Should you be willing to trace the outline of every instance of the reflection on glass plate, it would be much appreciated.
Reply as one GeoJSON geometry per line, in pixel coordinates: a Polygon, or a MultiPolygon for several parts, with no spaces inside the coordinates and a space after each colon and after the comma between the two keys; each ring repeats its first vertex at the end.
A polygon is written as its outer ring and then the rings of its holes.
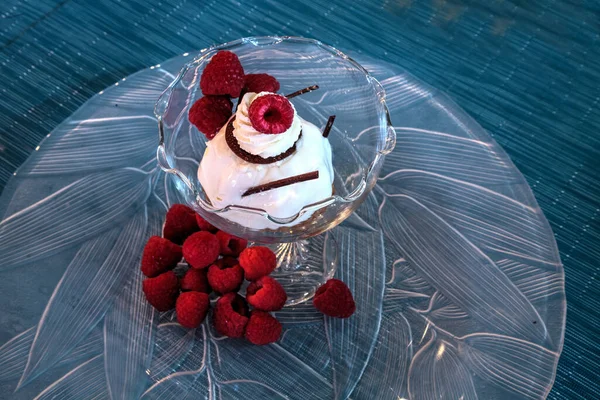
{"type": "MultiPolygon", "coordinates": [[[[156,168],[154,149],[158,138],[152,105],[189,57],[177,57],[155,68],[144,70],[101,92],[54,130],[18,171],[0,197],[0,379],[0,397],[19,399],[145,398],[338,399],[466,399],[487,398],[542,399],[550,391],[563,341],[565,310],[563,272],[552,232],[522,175],[493,140],[449,99],[393,66],[367,59],[358,60],[382,82],[398,137],[396,149],[386,159],[378,184],[358,211],[332,232],[339,247],[339,266],[336,276],[349,284],[358,304],[357,314],[347,320],[324,318],[308,303],[277,312],[285,330],[277,344],[259,347],[218,336],[208,322],[192,332],[177,325],[172,312],[158,313],[146,304],[140,289],[142,277],[137,266],[146,238],[160,232],[166,206],[180,201],[172,182],[156,168]]],[[[340,97],[338,107],[355,107],[350,98],[340,97]]]]}

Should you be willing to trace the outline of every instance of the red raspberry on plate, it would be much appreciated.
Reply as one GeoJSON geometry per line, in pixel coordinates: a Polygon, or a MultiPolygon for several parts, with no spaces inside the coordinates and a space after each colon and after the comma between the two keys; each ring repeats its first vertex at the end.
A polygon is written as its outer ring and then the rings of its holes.
{"type": "Polygon", "coordinates": [[[254,247],[247,248],[242,251],[239,257],[239,264],[244,270],[246,279],[252,281],[256,280],[261,277],[268,275],[276,268],[277,264],[276,255],[269,248],[261,246],[252,246],[254,247]]]}
{"type": "Polygon", "coordinates": [[[196,101],[189,110],[188,118],[191,123],[210,140],[215,136],[218,132],[226,123],[232,114],[232,102],[226,96],[205,96],[196,101]]]}
{"type": "Polygon", "coordinates": [[[233,53],[229,51],[218,51],[211,59],[204,69],[200,81],[200,87],[204,95],[229,95],[232,97],[238,97],[244,85],[245,80],[245,76],[243,68],[237,56],[233,53]]]}
{"type": "Polygon", "coordinates": [[[249,311],[246,302],[242,297],[235,293],[229,293],[222,296],[217,302],[213,314],[213,323],[216,330],[223,335],[230,337],[243,337],[248,320],[249,311]]]}
{"type": "Polygon", "coordinates": [[[189,235],[199,230],[195,216],[196,214],[194,210],[187,206],[182,204],[175,204],[167,211],[165,224],[163,230],[163,236],[167,239],[177,244],[181,245],[189,235]]]}
{"type": "Polygon", "coordinates": [[[294,110],[290,102],[286,97],[276,94],[267,94],[255,98],[250,105],[248,109],[248,115],[254,129],[261,133],[270,134],[279,134],[284,132],[290,128],[292,124],[294,116],[294,110]]]}
{"type": "Polygon", "coordinates": [[[210,305],[209,296],[205,293],[191,291],[180,294],[176,302],[176,311],[177,321],[183,326],[187,328],[197,328],[205,318],[210,305]]]}
{"type": "Polygon", "coordinates": [[[280,85],[276,78],[268,74],[264,73],[258,74],[249,74],[245,75],[245,82],[243,92],[253,92],[257,93],[262,92],[270,92],[275,93],[280,90],[280,85]]]}
{"type": "Polygon", "coordinates": [[[197,224],[201,231],[208,231],[212,233],[215,233],[219,230],[211,224],[198,214],[196,214],[196,218],[197,224]]]}
{"type": "Polygon", "coordinates": [[[143,281],[143,291],[148,301],[153,307],[159,311],[167,311],[174,308],[179,294],[179,286],[177,277],[173,271],[169,271],[152,278],[148,278],[143,281]]]}
{"type": "Polygon", "coordinates": [[[233,265],[224,265],[224,263],[215,263],[208,268],[208,282],[214,291],[221,294],[238,291],[242,284],[244,279],[244,271],[237,263],[233,265]]]}
{"type": "Polygon", "coordinates": [[[325,284],[318,288],[313,299],[313,303],[318,310],[324,314],[332,317],[343,318],[348,318],[355,312],[356,306],[351,292],[345,283],[337,279],[330,279],[325,284]]]}
{"type": "Polygon", "coordinates": [[[166,239],[156,236],[152,236],[148,241],[144,249],[141,262],[141,270],[145,276],[153,278],[162,273],[173,269],[182,258],[182,251],[181,247],[166,239]]]}
{"type": "Polygon", "coordinates": [[[183,256],[188,263],[194,268],[202,269],[207,267],[217,260],[220,250],[220,246],[219,241],[215,235],[206,231],[201,231],[193,234],[186,239],[183,245],[183,256]]]}
{"type": "Polygon", "coordinates": [[[247,287],[246,298],[247,302],[256,309],[264,311],[277,311],[282,309],[287,299],[287,295],[282,285],[273,278],[268,276],[265,276],[253,282],[247,287]]]}
{"type": "Polygon", "coordinates": [[[255,311],[252,312],[246,328],[245,336],[247,340],[256,345],[263,345],[275,342],[280,337],[282,330],[282,325],[277,319],[266,312],[262,311],[255,311]]]}
{"type": "Polygon", "coordinates": [[[180,286],[182,291],[192,291],[201,292],[209,294],[212,290],[208,282],[207,269],[200,269],[190,268],[180,280],[180,286]]]}
{"type": "Polygon", "coordinates": [[[244,239],[231,235],[223,231],[219,231],[215,234],[219,240],[220,244],[220,249],[221,255],[230,256],[237,256],[247,247],[248,241],[244,239]]]}

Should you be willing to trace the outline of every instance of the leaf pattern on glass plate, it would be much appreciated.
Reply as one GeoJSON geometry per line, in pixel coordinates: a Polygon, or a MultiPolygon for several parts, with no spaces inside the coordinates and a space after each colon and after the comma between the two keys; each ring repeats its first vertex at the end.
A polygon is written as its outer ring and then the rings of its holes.
{"type": "Polygon", "coordinates": [[[545,326],[538,313],[527,299],[490,259],[462,235],[424,205],[405,195],[396,195],[387,197],[381,208],[381,221],[384,232],[393,244],[398,247],[415,270],[439,290],[442,294],[471,315],[499,333],[510,334],[537,342],[543,343],[548,339],[545,326]],[[541,323],[534,324],[534,320],[541,323]]]}
{"type": "Polygon", "coordinates": [[[329,381],[332,382],[332,370],[329,349],[329,344],[325,335],[325,329],[322,320],[323,318],[321,314],[321,320],[319,325],[312,324],[298,325],[293,325],[289,328],[285,327],[278,342],[281,347],[305,363],[318,374],[322,376],[329,381]]]}
{"type": "Polygon", "coordinates": [[[142,212],[132,217],[130,221],[121,228],[116,228],[86,243],[71,262],[51,297],[39,322],[34,341],[30,350],[27,365],[19,383],[21,386],[52,366],[66,353],[73,349],[100,320],[111,306],[117,294],[121,292],[127,277],[137,269],[146,230],[146,214],[142,212]]]}
{"type": "Polygon", "coordinates": [[[13,338],[0,347],[0,382],[18,378],[22,373],[26,363],[28,353],[34,338],[36,330],[35,327],[31,327],[13,338]]]}
{"type": "MultiPolygon", "coordinates": [[[[283,394],[290,399],[325,399],[333,397],[333,389],[331,383],[305,363],[293,355],[278,344],[272,344],[265,346],[252,346],[239,340],[224,339],[220,340],[213,340],[214,348],[211,352],[211,370],[214,375],[214,383],[218,386],[234,383],[241,384],[253,384],[261,386],[276,394],[283,394]]],[[[240,398],[238,393],[235,397],[240,398]]]]}
{"type": "MultiPolygon", "coordinates": [[[[147,377],[147,372],[152,359],[156,321],[158,314],[146,299],[142,290],[142,282],[144,277],[136,262],[119,266],[131,276],[128,282],[119,292],[112,307],[105,317],[104,324],[104,340],[105,344],[104,357],[107,381],[109,391],[111,399],[123,399],[138,398],[148,384],[147,377]]],[[[143,247],[145,236],[136,242],[132,242],[128,250],[139,258],[143,247]]]]}
{"type": "Polygon", "coordinates": [[[75,368],[41,392],[34,400],[50,400],[54,399],[67,400],[94,399],[104,399],[108,397],[107,387],[106,385],[103,367],[104,363],[102,355],[98,355],[75,368]]]}
{"type": "MultiPolygon", "coordinates": [[[[130,76],[118,83],[118,85],[112,86],[102,92],[96,99],[98,106],[114,108],[116,104],[120,110],[124,109],[127,112],[139,113],[140,109],[147,110],[151,115],[156,100],[175,78],[173,74],[165,69],[153,67],[152,74],[137,73],[130,76]]],[[[155,133],[157,129],[155,125],[151,132],[155,133]]]]}
{"type": "Polygon", "coordinates": [[[543,347],[529,342],[506,336],[478,333],[461,338],[459,346],[460,356],[473,372],[482,378],[502,388],[525,398],[534,399],[545,398],[550,388],[559,354],[543,347]]]}
{"type": "MultiPolygon", "coordinates": [[[[27,363],[27,359],[36,331],[36,327],[32,327],[18,335],[0,347],[0,382],[17,379],[21,376],[27,363]]],[[[104,346],[102,332],[98,329],[94,329],[79,345],[57,362],[56,366],[68,365],[75,362],[88,359],[93,356],[102,354],[104,346]]]]}
{"type": "Polygon", "coordinates": [[[407,396],[407,375],[410,362],[412,358],[412,335],[409,323],[401,313],[383,313],[379,339],[374,349],[369,363],[352,396],[355,399],[397,400],[407,396]]]}
{"type": "Polygon", "coordinates": [[[359,208],[348,217],[342,224],[342,226],[356,229],[374,232],[379,229],[378,212],[379,204],[373,192],[371,192],[359,208]]]}
{"type": "MultiPolygon", "coordinates": [[[[383,306],[383,313],[403,310],[409,305],[416,306],[428,301],[435,291],[426,280],[421,277],[412,269],[404,258],[399,258],[392,262],[393,258],[387,260],[387,263],[392,265],[388,269],[390,270],[389,277],[386,283],[383,306]]],[[[392,251],[391,246],[387,246],[386,251],[386,257],[387,259],[392,251]]]]}
{"type": "Polygon", "coordinates": [[[564,286],[564,277],[555,270],[550,270],[522,263],[517,261],[503,259],[496,262],[496,264],[515,284],[532,303],[540,302],[551,296],[557,295],[561,294],[564,286]]]}
{"type": "Polygon", "coordinates": [[[454,320],[465,319],[469,317],[469,315],[453,303],[442,294],[440,292],[436,292],[430,299],[430,303],[427,309],[420,312],[426,315],[431,319],[436,320],[447,319],[454,320]]]}
{"type": "Polygon", "coordinates": [[[272,313],[285,327],[298,325],[313,324],[323,324],[323,314],[316,309],[311,301],[310,301],[289,307],[286,307],[279,311],[272,313]]]}
{"type": "Polygon", "coordinates": [[[133,117],[117,117],[71,121],[62,125],[41,143],[39,147],[43,151],[36,151],[18,171],[19,175],[41,176],[88,172],[97,172],[104,169],[136,166],[140,166],[155,156],[157,137],[151,133],[156,130],[157,121],[154,117],[146,116],[135,116],[133,117]]]}
{"type": "Polygon", "coordinates": [[[209,356],[209,344],[207,339],[206,326],[205,322],[201,327],[195,330],[195,339],[193,348],[184,360],[177,371],[157,381],[142,394],[141,399],[179,400],[186,397],[194,388],[197,381],[202,382],[196,389],[204,387],[209,391],[207,382],[209,374],[207,366],[207,359],[209,356]]]}
{"type": "Polygon", "coordinates": [[[154,350],[154,356],[148,372],[151,380],[155,382],[160,380],[176,370],[186,358],[194,345],[195,335],[195,330],[182,327],[178,322],[168,322],[157,326],[156,340],[154,350]]]}
{"type": "Polygon", "coordinates": [[[358,231],[351,229],[340,227],[334,231],[338,242],[339,264],[336,277],[346,283],[352,292],[358,307],[354,315],[347,319],[341,319],[325,317],[326,332],[330,348],[335,393],[335,397],[344,399],[351,393],[365,368],[378,335],[381,316],[381,304],[383,299],[385,272],[385,260],[383,246],[383,235],[379,232],[361,232],[359,237],[358,231]],[[363,268],[355,268],[356,265],[366,266],[363,268]]]}
{"type": "Polygon", "coordinates": [[[415,128],[405,127],[395,127],[397,135],[396,150],[386,157],[387,166],[401,165],[403,169],[409,170],[411,169],[440,174],[446,177],[482,185],[492,185],[505,184],[512,181],[523,182],[525,178],[514,175],[514,168],[503,159],[493,154],[494,143],[479,140],[454,136],[446,133],[415,128]]]}
{"type": "Polygon", "coordinates": [[[380,180],[381,185],[391,199],[398,195],[407,195],[421,203],[452,226],[476,246],[482,249],[528,259],[554,264],[556,256],[556,244],[547,240],[546,231],[547,222],[541,218],[541,211],[483,187],[435,174],[411,170],[403,170],[391,174],[380,180]]]}
{"type": "Polygon", "coordinates": [[[102,232],[116,224],[122,223],[138,208],[144,203],[150,192],[149,179],[147,174],[135,169],[126,168],[104,173],[93,174],[80,179],[36,203],[8,217],[0,222],[0,254],[2,254],[2,265],[0,271],[11,266],[36,260],[58,252],[68,246],[96,237],[102,232]]]}
{"type": "Polygon", "coordinates": [[[437,338],[434,331],[431,339],[415,354],[408,372],[408,386],[409,398],[413,400],[454,399],[473,400],[478,398],[470,372],[459,357],[457,348],[452,343],[437,338]]]}

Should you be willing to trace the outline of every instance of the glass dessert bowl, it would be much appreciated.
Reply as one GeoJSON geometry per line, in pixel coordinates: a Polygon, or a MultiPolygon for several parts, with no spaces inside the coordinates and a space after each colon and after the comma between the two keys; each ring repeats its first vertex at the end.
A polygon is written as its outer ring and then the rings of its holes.
{"type": "Polygon", "coordinates": [[[296,304],[311,297],[318,286],[334,275],[337,256],[335,237],[327,232],[349,217],[365,198],[376,182],[385,155],[394,150],[395,134],[390,122],[383,88],[363,67],[341,52],[316,40],[293,37],[251,37],[205,49],[193,61],[186,64],[157,102],[155,112],[159,122],[159,144],[157,155],[159,166],[172,176],[183,200],[211,224],[231,234],[271,247],[278,256],[278,268],[273,275],[287,288],[288,304],[296,304]],[[200,99],[210,94],[200,83],[204,72],[214,55],[224,49],[238,56],[245,74],[267,73],[279,82],[278,95],[267,93],[232,95],[233,114],[218,131],[203,135],[190,120],[190,109],[200,99]],[[262,96],[280,97],[291,104],[294,117],[280,132],[264,134],[253,130],[255,123],[253,105],[262,96]],[[250,126],[254,136],[243,136],[244,122],[250,126]],[[264,139],[274,143],[281,138],[281,143],[264,147],[264,139]],[[276,145],[282,148],[270,152],[276,145]]]}

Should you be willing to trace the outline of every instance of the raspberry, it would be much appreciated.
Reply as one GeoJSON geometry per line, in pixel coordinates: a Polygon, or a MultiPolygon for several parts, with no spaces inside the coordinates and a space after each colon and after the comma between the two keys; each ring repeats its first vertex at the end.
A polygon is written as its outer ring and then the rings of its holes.
{"type": "Polygon", "coordinates": [[[218,265],[221,269],[225,268],[232,267],[239,264],[238,260],[234,257],[227,256],[217,260],[214,264],[218,265]]]}
{"type": "Polygon", "coordinates": [[[144,249],[141,262],[141,270],[146,277],[155,277],[162,273],[173,269],[182,258],[182,251],[181,247],[166,239],[164,239],[158,236],[152,236],[148,241],[144,249]]]}
{"type": "Polygon", "coordinates": [[[188,263],[194,268],[202,269],[207,267],[213,263],[218,258],[220,249],[219,241],[215,235],[209,232],[201,231],[193,234],[186,239],[183,245],[183,256],[188,263]]]}
{"type": "Polygon", "coordinates": [[[213,323],[216,330],[223,335],[230,337],[243,337],[248,320],[249,311],[246,302],[242,297],[235,293],[228,293],[223,296],[217,301],[213,315],[213,323]]]}
{"type": "Polygon", "coordinates": [[[236,292],[238,291],[244,279],[244,272],[237,262],[233,265],[227,265],[223,262],[219,263],[216,263],[210,266],[208,270],[208,281],[210,285],[215,292],[223,294],[223,293],[236,292]]]}
{"type": "Polygon", "coordinates": [[[263,311],[252,311],[246,329],[245,336],[247,340],[256,345],[263,345],[275,342],[280,337],[282,330],[282,326],[279,321],[268,313],[263,311]]]}
{"type": "Polygon", "coordinates": [[[191,123],[210,140],[213,138],[232,115],[232,103],[227,97],[221,96],[205,96],[196,101],[189,110],[188,118],[191,123]]]}
{"type": "Polygon", "coordinates": [[[200,269],[190,268],[180,280],[181,291],[192,291],[201,292],[209,294],[212,290],[208,282],[207,269],[200,269]]]}
{"type": "Polygon", "coordinates": [[[220,244],[220,249],[221,255],[237,256],[247,247],[248,241],[229,234],[223,231],[219,231],[215,234],[219,240],[220,244]]]}
{"type": "Polygon", "coordinates": [[[294,116],[294,110],[288,99],[283,96],[276,94],[267,94],[255,98],[248,109],[248,113],[252,126],[259,132],[267,134],[276,134],[283,133],[291,127],[294,116]]]}
{"type": "Polygon", "coordinates": [[[159,311],[167,311],[174,308],[176,303],[177,297],[179,293],[178,279],[173,271],[169,271],[152,278],[148,278],[143,281],[143,291],[149,303],[159,311]]]}
{"type": "Polygon", "coordinates": [[[181,245],[189,235],[199,230],[195,217],[196,213],[190,208],[182,204],[175,204],[167,211],[165,224],[163,230],[163,236],[167,239],[177,244],[181,245]]]}
{"type": "Polygon", "coordinates": [[[197,224],[201,231],[208,231],[212,233],[215,233],[219,230],[211,224],[198,214],[196,214],[196,218],[197,224]]]}
{"type": "Polygon", "coordinates": [[[212,58],[205,68],[201,76],[200,83],[200,87],[204,95],[229,95],[232,97],[238,97],[244,85],[245,77],[243,68],[237,56],[233,53],[229,51],[218,51],[212,58]]]}
{"type": "Polygon", "coordinates": [[[324,314],[332,317],[343,318],[348,318],[355,312],[356,306],[351,292],[344,282],[337,279],[330,279],[316,291],[313,301],[313,303],[318,310],[324,314]]]}
{"type": "Polygon", "coordinates": [[[277,311],[282,309],[287,299],[287,295],[282,285],[273,278],[268,276],[265,276],[253,282],[247,287],[246,298],[247,302],[256,309],[264,311],[277,311]]]}
{"type": "Polygon", "coordinates": [[[209,300],[209,296],[205,293],[191,291],[189,292],[182,293],[177,300],[176,305],[176,312],[177,320],[183,327],[190,328],[197,328],[205,318],[208,311],[210,302],[209,300]]]}
{"type": "Polygon", "coordinates": [[[276,268],[277,264],[276,256],[269,248],[261,246],[256,246],[247,248],[242,251],[239,257],[239,264],[244,270],[246,279],[252,281],[256,280],[261,277],[268,275],[276,268]]]}
{"type": "Polygon", "coordinates": [[[244,87],[240,96],[241,97],[248,92],[253,92],[257,93],[262,92],[267,92],[276,93],[280,89],[280,85],[276,78],[268,74],[262,73],[260,74],[249,74],[245,75],[245,80],[244,87]]]}

